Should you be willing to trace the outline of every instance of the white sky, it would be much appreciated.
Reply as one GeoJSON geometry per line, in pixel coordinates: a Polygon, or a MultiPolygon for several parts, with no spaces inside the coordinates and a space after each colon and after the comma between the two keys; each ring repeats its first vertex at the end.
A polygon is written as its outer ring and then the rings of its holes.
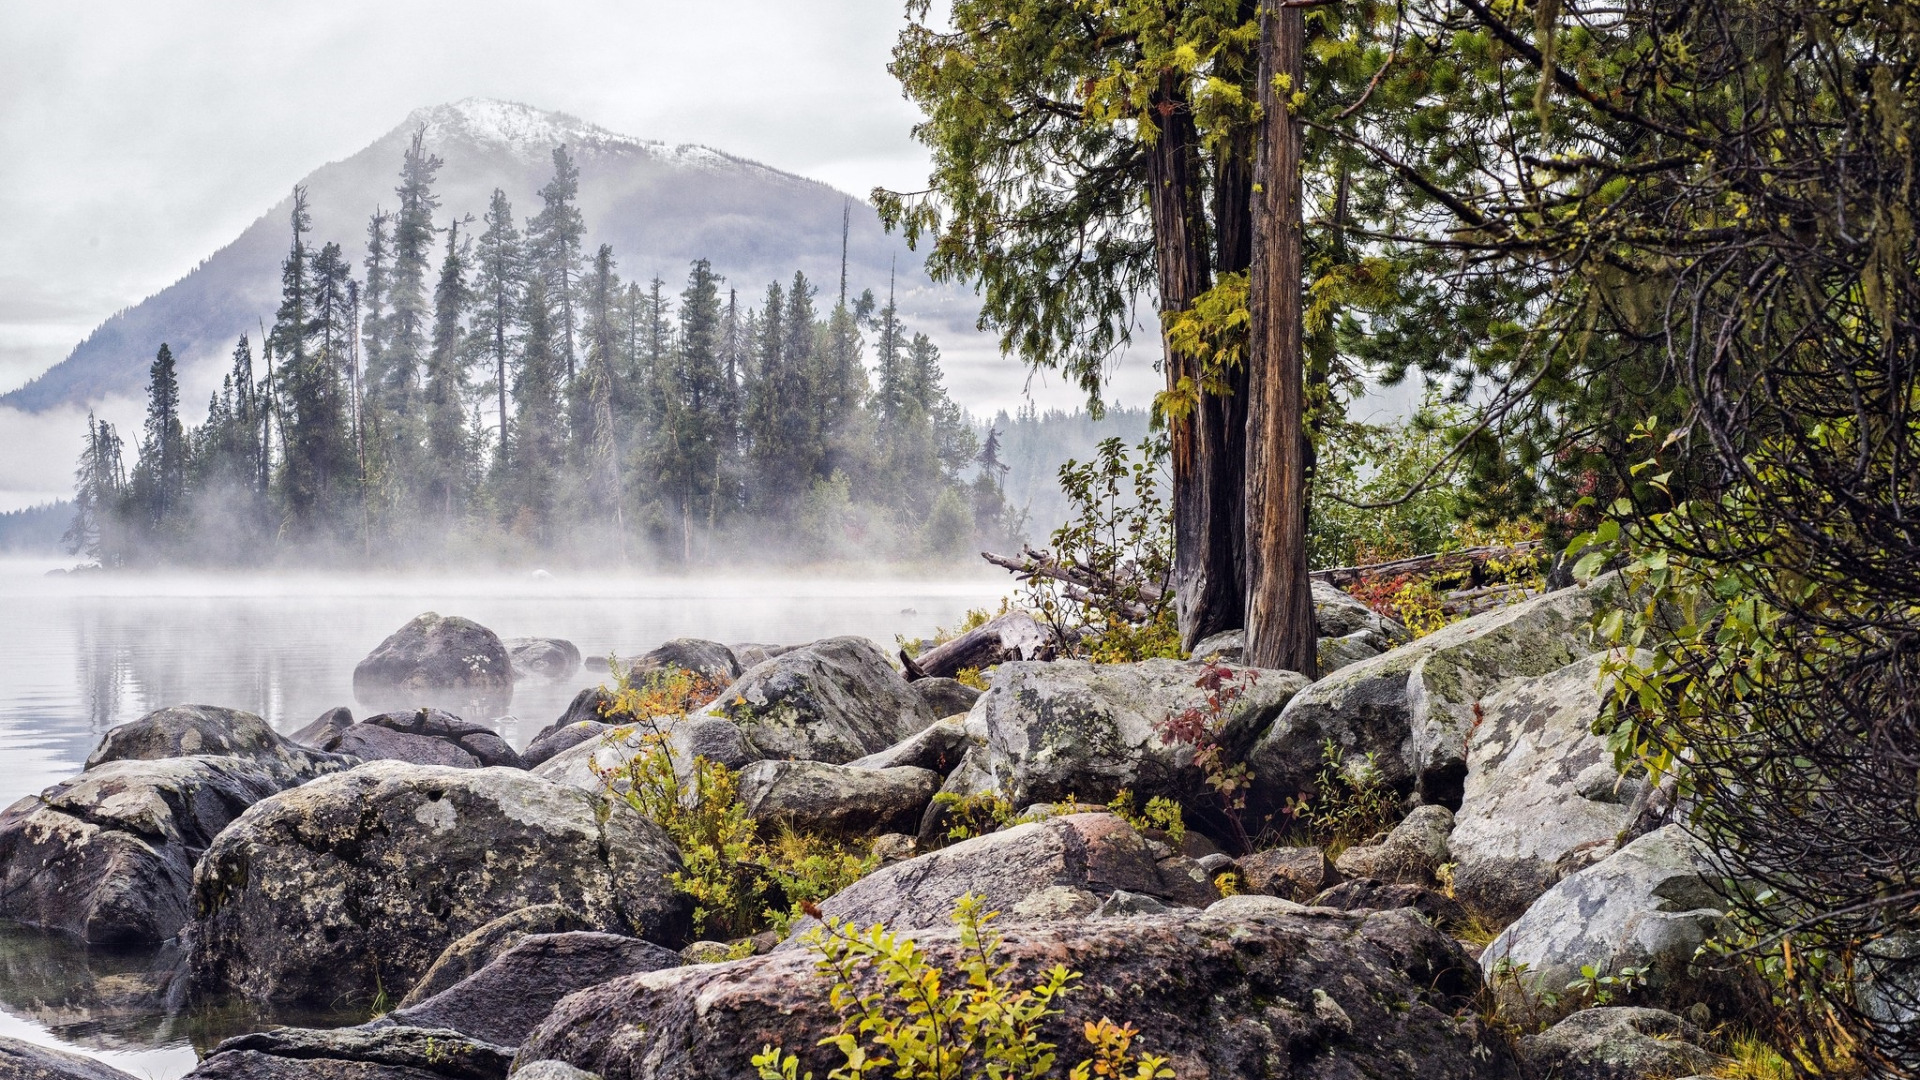
{"type": "MultiPolygon", "coordinates": [[[[618,132],[673,142],[698,142],[820,180],[863,197],[875,184],[916,189],[924,184],[927,155],[909,136],[917,115],[884,67],[904,14],[900,0],[711,3],[470,0],[462,3],[344,0],[315,5],[262,0],[4,0],[0,13],[0,390],[13,388],[59,360],[99,321],[169,284],[230,239],[314,167],[356,152],[421,106],[484,95],[567,112],[618,132]]],[[[77,441],[77,419],[0,414],[0,511],[64,491],[77,441]]],[[[1124,367],[1116,386],[1127,403],[1143,404],[1154,377],[1145,362],[1124,367]]],[[[961,402],[979,412],[1019,404],[1026,373],[1008,360],[1004,397],[961,402]]],[[[1073,405],[1079,398],[1055,381],[1033,393],[1044,404],[1073,405]]]]}

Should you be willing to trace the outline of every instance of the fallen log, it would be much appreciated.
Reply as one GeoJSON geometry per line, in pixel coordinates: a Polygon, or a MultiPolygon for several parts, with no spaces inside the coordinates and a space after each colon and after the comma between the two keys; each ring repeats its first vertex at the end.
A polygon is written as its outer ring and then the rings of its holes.
{"type": "Polygon", "coordinates": [[[906,677],[910,682],[921,678],[950,678],[967,669],[979,670],[1014,660],[1047,660],[1053,658],[1057,650],[1053,632],[1024,612],[1010,612],[914,657],[903,650],[899,653],[906,677]]]}
{"type": "Polygon", "coordinates": [[[1343,589],[1367,577],[1389,577],[1407,574],[1427,574],[1480,566],[1493,561],[1543,554],[1545,550],[1544,541],[1535,540],[1512,546],[1490,545],[1460,549],[1456,551],[1421,555],[1374,564],[1334,568],[1310,572],[1310,578],[1328,583],[1343,589]]]}

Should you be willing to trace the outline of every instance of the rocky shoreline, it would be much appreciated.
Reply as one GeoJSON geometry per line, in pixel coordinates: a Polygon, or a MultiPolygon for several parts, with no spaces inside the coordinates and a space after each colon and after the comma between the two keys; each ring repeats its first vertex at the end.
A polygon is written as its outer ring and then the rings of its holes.
{"type": "MultiPolygon", "coordinates": [[[[622,664],[634,674],[686,671],[721,689],[684,716],[619,717],[606,690],[589,690],[518,752],[482,724],[410,700],[422,688],[470,693],[482,705],[517,679],[577,670],[580,651],[551,638],[505,642],[467,619],[422,615],[363,661],[354,681],[391,697],[394,710],[357,720],[342,708],[285,737],[254,715],[210,706],[174,705],[107,732],[82,773],[0,812],[0,917],[104,947],[154,947],[160,960],[126,991],[162,1011],[236,1000],[268,1017],[331,1014],[364,1021],[338,1028],[262,1026],[216,1045],[191,1075],[236,1080],[557,1080],[743,1076],[764,1045],[783,1045],[819,1076],[839,1063],[819,1042],[840,1027],[805,934],[817,924],[906,931],[933,963],[955,963],[965,949],[950,919],[962,896],[984,897],[1012,976],[1024,986],[1058,963],[1081,975],[1043,1032],[1078,1061],[1082,1028],[1104,1016],[1125,1024],[1179,1076],[1603,1078],[1707,1072],[1719,1061],[1709,1030],[1765,1002],[1746,976],[1695,959],[1720,924],[1725,882],[1641,780],[1620,776],[1591,726],[1600,709],[1602,670],[1585,628],[1610,585],[1558,590],[1417,638],[1333,589],[1316,586],[1325,676],[1241,668],[1232,636],[1204,643],[1195,660],[1106,665],[1007,657],[979,688],[917,674],[862,638],[832,638],[792,647],[677,640],[622,664]],[[728,769],[740,804],[764,834],[820,835],[869,853],[866,873],[778,934],[703,941],[696,902],[676,885],[691,853],[611,791],[623,765],[662,746],[674,771],[703,759],[728,769]],[[1398,823],[1325,850],[1286,827],[1335,773],[1380,789],[1398,823]],[[1209,801],[1209,780],[1231,774],[1251,829],[1209,801]],[[1211,742],[1170,737],[1170,718],[1201,717],[1211,742]],[[1153,800],[1185,810],[1184,825],[1127,812],[1153,800]],[[986,828],[956,825],[981,805],[1008,808],[986,828]]],[[[124,1080],[100,1063],[0,1038],[0,1078],[124,1080]]]]}

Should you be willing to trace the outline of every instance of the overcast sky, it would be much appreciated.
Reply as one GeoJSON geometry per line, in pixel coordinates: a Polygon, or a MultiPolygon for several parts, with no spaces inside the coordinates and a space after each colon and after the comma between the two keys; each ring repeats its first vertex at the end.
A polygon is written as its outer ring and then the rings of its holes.
{"type": "MultiPolygon", "coordinates": [[[[642,0],[575,2],[347,0],[299,5],[268,0],[65,0],[0,2],[0,390],[13,388],[57,361],[104,317],[168,285],[239,232],[312,168],[360,150],[420,106],[485,95],[568,112],[618,132],[669,141],[704,143],[863,195],[876,184],[916,188],[924,183],[926,155],[909,135],[917,114],[884,68],[904,11],[900,0],[695,4],[642,0]]],[[[0,510],[61,489],[72,453],[22,453],[74,421],[1,416],[0,510]]],[[[1016,405],[1024,375],[1011,361],[1003,400],[962,402],[977,410],[1016,405]]],[[[1151,385],[1152,373],[1127,371],[1121,384],[1151,385]]],[[[1074,402],[1057,383],[1042,401],[1074,402]]]]}

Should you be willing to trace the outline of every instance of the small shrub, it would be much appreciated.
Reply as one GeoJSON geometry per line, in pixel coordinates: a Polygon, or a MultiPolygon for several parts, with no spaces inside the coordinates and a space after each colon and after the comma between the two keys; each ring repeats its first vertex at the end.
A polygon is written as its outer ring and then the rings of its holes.
{"type": "Polygon", "coordinates": [[[1304,793],[1288,800],[1282,812],[1297,830],[1304,831],[1313,842],[1328,848],[1331,856],[1394,826],[1402,817],[1400,799],[1382,779],[1373,754],[1349,767],[1336,744],[1329,738],[1322,747],[1323,765],[1316,779],[1316,793],[1304,793]]]}
{"type": "Polygon", "coordinates": [[[1252,850],[1253,844],[1242,819],[1247,791],[1254,777],[1245,762],[1231,762],[1221,739],[1233,714],[1233,706],[1259,678],[1254,670],[1237,671],[1227,666],[1206,664],[1193,685],[1207,693],[1201,704],[1168,716],[1156,726],[1164,743],[1193,747],[1193,765],[1200,770],[1213,802],[1241,850],[1252,850]]]}
{"type": "Polygon", "coordinates": [[[934,796],[934,804],[945,808],[946,839],[951,842],[957,842],[994,832],[1004,827],[1017,823],[1018,817],[1016,809],[1007,799],[995,793],[983,793],[964,795],[941,791],[934,796]]]}
{"type": "Polygon", "coordinates": [[[1176,846],[1184,839],[1186,828],[1182,808],[1175,800],[1160,796],[1150,798],[1143,809],[1136,806],[1136,797],[1130,789],[1123,789],[1107,805],[1108,809],[1138,830],[1156,828],[1165,832],[1176,846]]]}
{"type": "MultiPolygon", "coordinates": [[[[930,963],[916,944],[876,926],[862,933],[831,921],[809,932],[804,941],[820,956],[819,970],[832,981],[828,997],[842,1020],[839,1031],[819,1043],[838,1051],[846,1063],[829,1074],[835,1080],[888,1077],[900,1080],[965,1080],[976,1077],[1041,1079],[1056,1076],[1057,1046],[1042,1037],[1042,1024],[1062,1012],[1056,1003],[1080,976],[1056,964],[1034,985],[1018,989],[1008,981],[1009,965],[995,962],[1002,939],[989,928],[996,914],[984,911],[981,897],[970,895],[959,900],[952,919],[959,928],[962,957],[958,973],[949,973],[930,963]],[[877,971],[883,990],[862,991],[868,971],[877,971]]],[[[1165,1060],[1133,1049],[1138,1030],[1103,1017],[1082,1029],[1093,1054],[1070,1070],[1071,1080],[1163,1080],[1174,1077],[1165,1060]]],[[[797,1057],[769,1044],[750,1061],[760,1080],[803,1080],[797,1057]]]]}

